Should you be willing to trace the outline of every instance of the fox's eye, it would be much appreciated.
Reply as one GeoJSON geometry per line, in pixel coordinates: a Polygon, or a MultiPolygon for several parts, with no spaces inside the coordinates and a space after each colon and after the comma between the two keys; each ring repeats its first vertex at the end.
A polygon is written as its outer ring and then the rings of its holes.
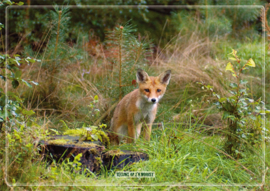
{"type": "Polygon", "coordinates": [[[150,90],[148,89],[144,89],[145,92],[150,92],[150,90]]]}
{"type": "Polygon", "coordinates": [[[161,92],[161,89],[157,89],[157,92],[161,92]]]}

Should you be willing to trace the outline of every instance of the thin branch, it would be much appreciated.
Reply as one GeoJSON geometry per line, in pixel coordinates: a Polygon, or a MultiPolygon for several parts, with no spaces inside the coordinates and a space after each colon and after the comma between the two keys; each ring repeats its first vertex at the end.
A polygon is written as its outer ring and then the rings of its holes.
{"type": "Polygon", "coordinates": [[[122,46],[123,30],[123,26],[120,26],[121,34],[120,33],[119,46],[119,89],[120,87],[119,101],[121,100],[122,94],[122,90],[121,92],[122,88],[121,80],[122,68],[122,54],[121,56],[122,50],[122,46]]]}

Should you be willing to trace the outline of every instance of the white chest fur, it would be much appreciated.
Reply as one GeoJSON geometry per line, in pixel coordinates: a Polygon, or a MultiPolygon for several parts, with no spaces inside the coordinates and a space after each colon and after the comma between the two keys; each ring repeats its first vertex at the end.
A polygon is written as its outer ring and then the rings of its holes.
{"type": "Polygon", "coordinates": [[[139,112],[135,114],[134,119],[136,124],[137,124],[144,121],[148,122],[149,121],[153,121],[151,120],[155,117],[153,113],[154,113],[153,110],[156,109],[157,106],[156,102],[155,104],[147,102],[147,101],[142,100],[138,100],[136,103],[136,105],[139,110],[139,112]]]}

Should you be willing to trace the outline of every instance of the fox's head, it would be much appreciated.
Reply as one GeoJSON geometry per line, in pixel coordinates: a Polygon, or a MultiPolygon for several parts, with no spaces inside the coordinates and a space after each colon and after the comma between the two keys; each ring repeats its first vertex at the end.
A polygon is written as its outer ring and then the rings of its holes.
{"type": "Polygon", "coordinates": [[[161,98],[162,98],[166,90],[166,88],[169,83],[171,76],[171,70],[168,70],[156,77],[152,77],[152,76],[149,77],[147,73],[141,69],[138,69],[137,72],[136,77],[138,85],[139,83],[139,88],[141,96],[148,102],[153,104],[158,103],[161,98]]]}

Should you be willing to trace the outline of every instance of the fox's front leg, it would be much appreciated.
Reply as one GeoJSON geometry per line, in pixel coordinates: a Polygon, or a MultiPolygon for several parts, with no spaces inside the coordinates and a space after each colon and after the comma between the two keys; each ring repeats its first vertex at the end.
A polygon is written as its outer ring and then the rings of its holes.
{"type": "Polygon", "coordinates": [[[146,136],[144,136],[146,141],[150,141],[150,138],[152,129],[152,125],[155,119],[156,114],[157,110],[156,107],[155,107],[150,115],[146,118],[145,123],[146,123],[145,128],[144,135],[146,136]]]}
{"type": "Polygon", "coordinates": [[[128,134],[127,143],[131,143],[135,140],[136,136],[136,131],[135,126],[133,122],[134,121],[128,123],[128,134]]]}
{"type": "Polygon", "coordinates": [[[146,124],[145,131],[145,139],[146,141],[150,141],[151,132],[152,128],[152,123],[148,123],[150,124],[146,124]]]}

